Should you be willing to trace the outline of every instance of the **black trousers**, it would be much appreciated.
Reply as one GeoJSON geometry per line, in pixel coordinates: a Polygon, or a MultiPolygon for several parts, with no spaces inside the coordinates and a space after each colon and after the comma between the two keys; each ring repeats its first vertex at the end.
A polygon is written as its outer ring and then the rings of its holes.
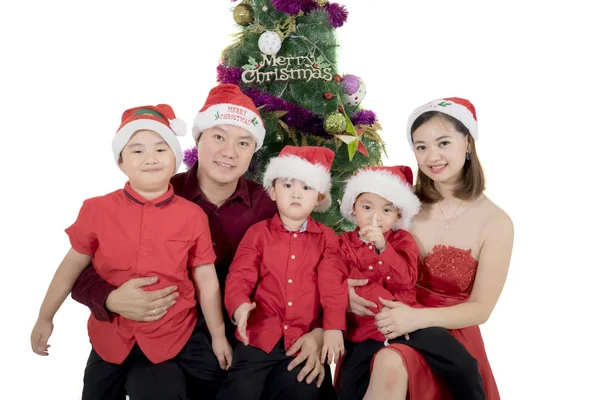
{"type": "MultiPolygon", "coordinates": [[[[434,373],[443,379],[454,399],[466,400],[473,399],[485,399],[481,375],[479,373],[477,360],[444,328],[428,328],[416,331],[410,334],[410,341],[401,337],[391,340],[390,343],[401,343],[413,348],[421,353],[434,373]]],[[[362,399],[368,388],[370,377],[370,366],[373,355],[386,345],[373,339],[358,343],[347,342],[346,347],[347,351],[341,368],[339,400],[345,400],[362,399]]]]}
{"type": "Polygon", "coordinates": [[[106,362],[92,349],[85,371],[84,378],[83,400],[125,400],[125,393],[133,400],[156,400],[214,399],[220,386],[227,376],[225,371],[221,369],[213,352],[209,339],[201,329],[196,329],[180,353],[173,359],[157,364],[152,364],[136,344],[126,359],[122,364],[114,364],[106,362]]]}
{"type": "MultiPolygon", "coordinates": [[[[277,399],[284,400],[316,400],[323,399],[327,392],[335,398],[334,390],[323,388],[323,397],[316,384],[316,380],[309,384],[297,381],[297,375],[303,367],[304,362],[291,371],[286,370],[293,357],[286,356],[283,340],[280,340],[273,350],[269,354],[256,347],[239,344],[234,351],[233,364],[228,372],[228,376],[218,393],[217,400],[273,400],[277,399]]],[[[325,380],[331,384],[331,374],[328,367],[325,380]]]]}

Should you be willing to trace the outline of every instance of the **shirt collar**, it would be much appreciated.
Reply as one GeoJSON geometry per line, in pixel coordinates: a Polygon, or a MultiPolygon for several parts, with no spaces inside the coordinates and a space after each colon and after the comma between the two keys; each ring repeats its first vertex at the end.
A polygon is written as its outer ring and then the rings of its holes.
{"type": "MultiPolygon", "coordinates": [[[[206,196],[201,191],[197,176],[198,170],[198,162],[196,162],[188,171],[184,173],[184,183],[181,196],[192,201],[199,197],[206,200],[206,196]]],[[[236,189],[226,202],[229,202],[239,197],[248,207],[251,207],[251,203],[249,189],[247,181],[245,178],[241,177],[238,181],[236,189]]]]}
{"type": "MultiPolygon", "coordinates": [[[[317,222],[309,216],[297,232],[299,233],[303,232],[316,233],[323,233],[323,230],[319,227],[317,222]]],[[[271,220],[271,228],[279,229],[288,232],[292,232],[288,227],[284,225],[280,218],[279,213],[276,213],[271,220]]]]}
{"type": "Polygon", "coordinates": [[[150,204],[156,206],[154,207],[159,207],[169,203],[173,200],[175,195],[174,193],[173,186],[169,183],[168,189],[165,193],[157,198],[152,200],[148,200],[135,191],[131,186],[129,182],[127,182],[123,190],[126,197],[131,201],[137,204],[142,205],[150,204]]]}

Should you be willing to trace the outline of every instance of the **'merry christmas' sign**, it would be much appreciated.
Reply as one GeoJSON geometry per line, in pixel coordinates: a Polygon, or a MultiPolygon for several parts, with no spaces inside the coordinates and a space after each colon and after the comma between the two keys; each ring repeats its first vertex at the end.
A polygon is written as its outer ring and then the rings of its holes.
{"type": "Polygon", "coordinates": [[[329,81],[333,78],[331,65],[324,61],[321,56],[315,58],[311,56],[294,56],[288,57],[272,55],[262,54],[262,60],[258,64],[253,57],[249,57],[249,63],[243,66],[242,80],[246,83],[259,83],[275,81],[302,80],[309,81],[313,79],[319,79],[329,81]]]}

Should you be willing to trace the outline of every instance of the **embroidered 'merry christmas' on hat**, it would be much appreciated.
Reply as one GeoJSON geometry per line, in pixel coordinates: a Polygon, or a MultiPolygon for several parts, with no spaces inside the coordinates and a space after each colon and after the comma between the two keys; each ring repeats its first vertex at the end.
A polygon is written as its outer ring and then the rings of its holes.
{"type": "Polygon", "coordinates": [[[413,144],[411,129],[416,119],[426,112],[435,111],[449,115],[460,121],[469,131],[474,140],[478,140],[478,128],[476,112],[475,108],[470,101],[462,98],[454,97],[434,100],[424,105],[419,107],[413,111],[408,120],[407,129],[407,137],[412,148],[413,144]]]}
{"type": "Polygon", "coordinates": [[[215,87],[210,91],[205,104],[196,115],[192,132],[194,139],[197,140],[201,133],[207,129],[219,125],[232,125],[248,130],[256,141],[256,151],[262,146],[265,135],[265,128],[259,112],[251,99],[243,93],[237,85],[231,84],[222,84],[215,87]]]}
{"type": "Polygon", "coordinates": [[[335,154],[331,149],[325,147],[311,146],[303,146],[299,147],[286,145],[282,150],[277,157],[271,158],[263,175],[263,187],[267,190],[272,186],[275,179],[280,178],[295,179],[303,182],[314,189],[325,197],[313,211],[324,212],[331,206],[331,198],[330,194],[331,184],[330,170],[334,160],[335,154]]]}
{"type": "Polygon", "coordinates": [[[179,167],[183,158],[183,153],[179,142],[176,136],[184,136],[187,129],[184,121],[177,118],[171,106],[164,104],[160,104],[155,106],[145,106],[132,108],[125,111],[122,116],[122,122],[115,135],[112,142],[112,148],[115,160],[118,163],[122,150],[134,133],[140,130],[147,130],[155,132],[161,136],[171,148],[175,156],[176,162],[176,171],[179,167]]]}
{"type": "Polygon", "coordinates": [[[392,228],[394,230],[402,229],[406,230],[410,228],[412,218],[419,212],[421,205],[419,200],[412,190],[413,175],[410,167],[404,166],[393,166],[391,167],[379,166],[360,169],[355,172],[353,176],[347,181],[340,208],[341,214],[348,220],[356,224],[356,220],[353,215],[354,207],[357,198],[363,193],[374,193],[390,201],[402,213],[402,218],[396,222],[392,228]]]}

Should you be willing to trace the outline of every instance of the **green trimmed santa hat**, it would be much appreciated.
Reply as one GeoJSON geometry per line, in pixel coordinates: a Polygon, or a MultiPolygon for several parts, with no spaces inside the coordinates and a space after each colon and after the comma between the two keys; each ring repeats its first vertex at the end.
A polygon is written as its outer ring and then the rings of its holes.
{"type": "Polygon", "coordinates": [[[332,150],[326,147],[312,146],[294,146],[286,145],[282,150],[277,157],[271,158],[263,175],[263,187],[267,190],[273,186],[274,181],[278,178],[296,179],[303,182],[314,189],[325,197],[313,211],[324,212],[331,206],[331,197],[330,193],[331,185],[331,180],[330,171],[334,160],[335,154],[332,150]]]}
{"type": "Polygon", "coordinates": [[[412,112],[408,120],[407,129],[407,137],[412,148],[413,144],[411,130],[414,123],[417,118],[426,112],[435,111],[449,115],[460,121],[469,131],[474,140],[477,140],[478,136],[478,126],[476,112],[475,108],[469,100],[456,97],[448,97],[450,98],[439,99],[431,101],[428,103],[419,107],[412,112]]]}
{"type": "Polygon", "coordinates": [[[125,111],[122,116],[122,121],[112,141],[112,148],[115,161],[118,163],[121,153],[126,143],[130,140],[134,133],[140,130],[147,130],[155,132],[161,136],[170,147],[175,155],[177,171],[183,159],[183,153],[179,142],[176,136],[184,136],[187,129],[184,121],[176,117],[172,107],[166,104],[159,104],[155,106],[144,106],[132,108],[125,111]]]}
{"type": "Polygon", "coordinates": [[[363,193],[374,193],[388,200],[400,211],[402,218],[395,223],[392,229],[397,230],[402,229],[407,230],[411,227],[412,218],[419,212],[421,205],[419,200],[412,190],[413,175],[410,167],[404,166],[375,166],[357,170],[347,182],[345,188],[340,208],[341,214],[348,220],[355,224],[357,221],[353,214],[356,199],[363,193]]]}
{"type": "Polygon", "coordinates": [[[265,130],[263,122],[259,112],[250,97],[244,94],[238,86],[233,84],[221,84],[211,89],[204,105],[196,115],[192,131],[193,136],[196,141],[202,132],[207,129],[219,125],[233,125],[247,130],[254,138],[256,142],[256,151],[262,146],[265,135],[265,130]]]}

